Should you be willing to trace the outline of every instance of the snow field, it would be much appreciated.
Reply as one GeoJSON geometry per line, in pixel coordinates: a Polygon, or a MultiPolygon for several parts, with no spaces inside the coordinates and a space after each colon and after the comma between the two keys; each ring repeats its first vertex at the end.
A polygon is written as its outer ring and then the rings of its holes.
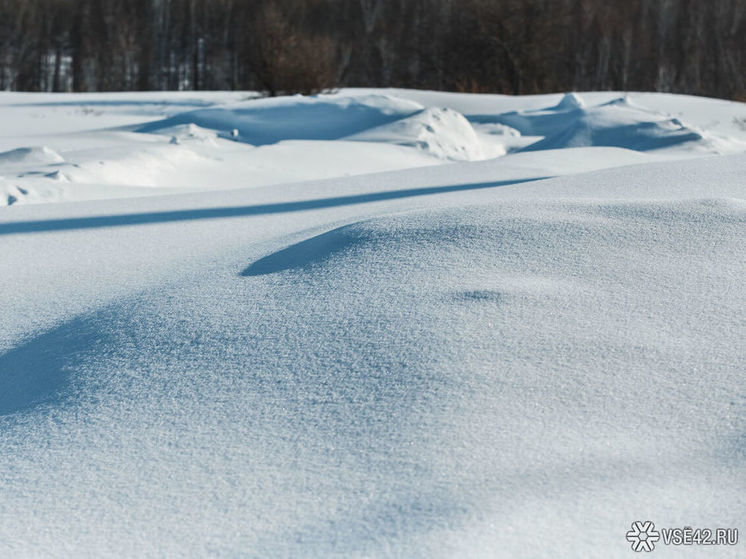
{"type": "MultiPolygon", "coordinates": [[[[652,519],[659,526],[740,527],[746,515],[743,471],[746,410],[745,288],[746,156],[714,154],[720,144],[734,150],[744,138],[724,124],[744,107],[712,100],[634,94],[622,105],[619,93],[525,98],[366,90],[315,99],[243,100],[232,94],[178,95],[116,97],[122,105],[95,105],[102,115],[55,116],[51,107],[37,137],[10,128],[2,139],[5,153],[30,145],[48,147],[16,153],[0,164],[0,184],[28,192],[0,215],[0,555],[18,557],[331,557],[627,557],[631,552],[624,536],[632,521],[652,519]],[[666,105],[694,114],[698,139],[658,111],[666,105]],[[69,183],[45,176],[59,170],[69,183]],[[720,124],[705,130],[706,117],[720,124]]],[[[739,547],[707,549],[707,557],[739,557],[739,547]]],[[[49,103],[48,97],[12,96],[6,102],[49,103]]],[[[676,558],[681,550],[658,545],[656,555],[676,558]]]]}

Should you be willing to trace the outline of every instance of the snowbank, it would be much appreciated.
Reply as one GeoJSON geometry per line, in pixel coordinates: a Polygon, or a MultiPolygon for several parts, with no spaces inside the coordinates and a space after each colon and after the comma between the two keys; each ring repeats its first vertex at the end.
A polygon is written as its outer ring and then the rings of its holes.
{"type": "Polygon", "coordinates": [[[63,157],[55,151],[45,146],[34,146],[32,147],[24,147],[0,153],[0,166],[9,165],[44,165],[60,163],[65,161],[63,157]]]}
{"type": "Polygon", "coordinates": [[[744,150],[744,145],[739,142],[718,138],[694,127],[686,125],[679,119],[647,109],[623,97],[599,105],[588,107],[578,94],[567,94],[558,105],[546,109],[518,111],[495,116],[493,120],[518,129],[523,135],[540,136],[544,138],[523,149],[534,151],[575,147],[605,146],[618,147],[644,152],[662,151],[697,152],[704,154],[732,153],[744,150]]]}
{"type": "Polygon", "coordinates": [[[447,109],[428,108],[412,116],[347,137],[348,140],[389,143],[418,148],[438,158],[465,161],[476,161],[484,158],[483,146],[469,121],[457,112],[447,109]]]}
{"type": "Polygon", "coordinates": [[[269,99],[249,99],[246,93],[150,94],[98,94],[51,96],[14,94],[0,97],[0,116],[5,124],[0,137],[0,178],[5,181],[3,203],[21,204],[162,194],[168,192],[252,187],[472,161],[496,158],[506,159],[495,171],[501,179],[514,178],[514,168],[531,169],[534,177],[578,172],[578,153],[557,155],[570,149],[598,150],[587,155],[587,170],[657,160],[746,151],[746,132],[737,124],[746,118],[746,105],[718,100],[658,94],[579,93],[517,97],[395,90],[343,90],[337,94],[269,99]]]}
{"type": "Polygon", "coordinates": [[[162,121],[151,123],[138,129],[142,132],[157,133],[178,124],[194,124],[200,127],[218,131],[226,137],[233,137],[233,131],[238,130],[238,140],[255,145],[265,145],[291,139],[322,140],[335,140],[403,118],[409,117],[423,110],[423,106],[413,102],[385,95],[368,95],[355,97],[337,96],[304,97],[300,96],[246,101],[230,105],[182,113],[162,121]]]}
{"type": "Polygon", "coordinates": [[[378,95],[356,96],[333,95],[314,97],[293,97],[248,101],[238,105],[187,112],[140,128],[141,133],[173,134],[175,144],[184,136],[184,125],[198,130],[211,129],[224,137],[260,146],[290,140],[348,140],[383,143],[417,148],[437,158],[456,160],[478,160],[483,158],[482,146],[471,125],[463,116],[449,109],[427,108],[413,102],[390,96],[378,95]]]}

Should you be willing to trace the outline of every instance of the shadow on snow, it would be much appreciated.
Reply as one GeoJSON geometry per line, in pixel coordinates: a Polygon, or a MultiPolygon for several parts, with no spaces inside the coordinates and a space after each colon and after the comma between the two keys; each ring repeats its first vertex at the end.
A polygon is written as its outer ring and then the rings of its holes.
{"type": "Polygon", "coordinates": [[[422,196],[500,187],[529,182],[544,180],[551,177],[538,177],[527,179],[476,183],[407,189],[289,202],[241,206],[194,209],[98,216],[0,223],[0,235],[116,227],[212,219],[242,217],[314,210],[422,196]]]}

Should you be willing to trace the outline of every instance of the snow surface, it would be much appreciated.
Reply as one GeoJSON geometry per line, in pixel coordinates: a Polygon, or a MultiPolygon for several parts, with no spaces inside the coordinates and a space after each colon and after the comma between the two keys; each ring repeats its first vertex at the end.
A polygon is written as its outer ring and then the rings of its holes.
{"type": "MultiPolygon", "coordinates": [[[[236,93],[175,94],[0,95],[0,196],[0,271],[0,557],[626,557],[632,554],[624,535],[634,520],[653,520],[658,527],[740,527],[746,518],[746,317],[746,131],[739,127],[746,105],[716,100],[656,94],[587,93],[519,98],[394,90],[346,90],[330,96],[253,100],[236,93]]],[[[708,549],[706,557],[742,557],[743,546],[708,549]]],[[[656,556],[681,557],[681,549],[657,545],[656,556]]]]}

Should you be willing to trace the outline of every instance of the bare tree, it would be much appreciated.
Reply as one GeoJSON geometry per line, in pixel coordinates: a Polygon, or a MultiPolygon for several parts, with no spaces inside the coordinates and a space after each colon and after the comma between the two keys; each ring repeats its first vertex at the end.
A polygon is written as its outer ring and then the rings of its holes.
{"type": "Polygon", "coordinates": [[[292,24],[284,13],[275,5],[269,4],[262,10],[257,31],[256,58],[256,70],[261,86],[271,96],[286,93],[314,94],[334,88],[336,75],[334,43],[331,38],[313,35],[302,30],[292,24]]]}
{"type": "Polygon", "coordinates": [[[628,0],[621,2],[599,0],[0,0],[0,90],[67,91],[175,89],[255,89],[274,95],[285,92],[312,93],[342,85],[420,87],[515,93],[532,93],[578,89],[660,90],[735,98],[746,98],[746,0],[628,0]]]}

